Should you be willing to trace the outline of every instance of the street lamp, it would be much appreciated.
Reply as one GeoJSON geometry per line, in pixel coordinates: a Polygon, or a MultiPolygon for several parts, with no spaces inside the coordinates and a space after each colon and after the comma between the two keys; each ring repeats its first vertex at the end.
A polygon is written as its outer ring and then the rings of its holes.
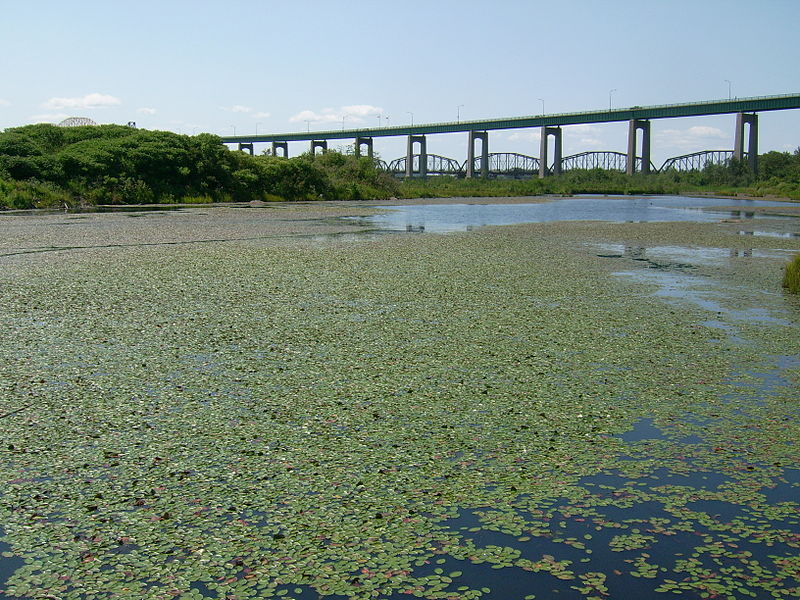
{"type": "Polygon", "coordinates": [[[379,128],[381,125],[382,119],[382,115],[380,114],[377,115],[378,125],[379,128]]]}
{"type": "Polygon", "coordinates": [[[726,79],[727,80],[723,80],[728,84],[728,100],[731,100],[732,96],[731,91],[731,81],[726,79]]]}
{"type": "Polygon", "coordinates": [[[544,101],[542,98],[538,98],[542,105],[542,115],[546,114],[545,113],[545,106],[544,101]]]}
{"type": "Polygon", "coordinates": [[[616,87],[615,89],[611,89],[609,92],[609,110],[612,110],[613,106],[612,101],[612,97],[613,93],[617,91],[616,87]]]}
{"type": "Polygon", "coordinates": [[[235,138],[236,134],[236,129],[235,125],[231,125],[233,131],[233,135],[235,138]]]}
{"type": "Polygon", "coordinates": [[[261,123],[256,123],[255,126],[255,134],[258,135],[258,128],[260,124],[261,123]]]}
{"type": "Polygon", "coordinates": [[[405,112],[410,115],[411,119],[411,126],[415,125],[414,124],[414,117],[413,112],[407,111],[405,112]]]}
{"type": "Polygon", "coordinates": [[[389,124],[389,119],[390,119],[389,115],[386,115],[385,117],[386,121],[386,125],[388,128],[389,124]]]}
{"type": "Polygon", "coordinates": [[[347,115],[346,114],[342,116],[342,131],[344,131],[344,127],[345,119],[347,115]]]}
{"type": "Polygon", "coordinates": [[[307,125],[307,132],[310,132],[310,120],[305,120],[305,121],[307,125]]]}
{"type": "Polygon", "coordinates": [[[466,105],[460,104],[457,108],[457,123],[460,123],[460,108],[464,107],[466,105]]]}

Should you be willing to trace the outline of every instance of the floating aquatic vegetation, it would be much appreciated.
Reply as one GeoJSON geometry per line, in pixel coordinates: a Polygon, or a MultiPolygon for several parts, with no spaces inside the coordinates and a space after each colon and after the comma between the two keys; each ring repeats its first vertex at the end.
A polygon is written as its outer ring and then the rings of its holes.
{"type": "MultiPolygon", "coordinates": [[[[159,244],[42,253],[4,262],[0,278],[0,478],[0,515],[15,571],[0,588],[10,597],[107,598],[401,598],[460,599],[530,597],[590,598],[678,591],[689,597],[791,596],[798,588],[798,486],[797,363],[776,357],[798,357],[797,318],[778,295],[763,297],[742,278],[736,300],[725,299],[725,285],[713,289],[720,302],[772,310],[781,319],[750,324],[714,313],[749,344],[719,338],[705,307],[654,296],[657,284],[612,276],[619,265],[569,241],[581,224],[525,226],[452,235],[384,236],[354,245],[344,240],[241,236],[238,216],[226,232],[224,222],[215,224],[217,243],[159,244]]],[[[189,239],[190,217],[165,215],[157,236],[189,239]]],[[[701,265],[692,277],[710,277],[701,265]]]]}

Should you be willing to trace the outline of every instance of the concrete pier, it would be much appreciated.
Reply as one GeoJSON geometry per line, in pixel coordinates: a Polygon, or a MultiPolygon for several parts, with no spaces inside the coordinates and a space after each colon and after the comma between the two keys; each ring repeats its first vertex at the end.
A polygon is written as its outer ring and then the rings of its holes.
{"type": "Polygon", "coordinates": [[[328,144],[327,140],[310,140],[310,152],[312,156],[316,154],[316,149],[321,149],[322,153],[327,152],[328,144]]]}
{"type": "Polygon", "coordinates": [[[416,135],[412,134],[408,136],[408,140],[406,162],[406,177],[412,177],[414,174],[414,167],[413,163],[414,153],[414,145],[418,143],[420,148],[419,155],[419,166],[418,175],[421,177],[427,177],[427,160],[426,135],[416,135]]]}
{"type": "Polygon", "coordinates": [[[631,175],[636,172],[637,146],[637,134],[640,129],[642,133],[641,173],[650,173],[650,120],[633,119],[629,121],[628,145],[626,174],[631,175]]]}
{"type": "Polygon", "coordinates": [[[281,149],[283,150],[283,157],[288,158],[289,154],[288,153],[288,142],[284,141],[272,141],[272,152],[273,156],[278,156],[278,150],[281,149]]]}
{"type": "Polygon", "coordinates": [[[239,143],[238,145],[238,149],[239,151],[243,151],[247,150],[252,157],[254,154],[254,148],[253,143],[239,143]]]}
{"type": "Polygon", "coordinates": [[[554,138],[554,154],[552,175],[561,175],[562,147],[562,131],[561,127],[550,127],[544,126],[542,129],[540,144],[539,171],[539,178],[544,178],[551,174],[548,168],[548,139],[551,134],[554,138]]]}
{"type": "Polygon", "coordinates": [[[466,178],[473,178],[475,175],[474,163],[475,161],[475,144],[476,140],[481,140],[481,154],[480,177],[487,178],[489,173],[488,131],[477,131],[469,130],[468,157],[466,171],[466,178]]]}
{"type": "Polygon", "coordinates": [[[744,113],[737,113],[734,148],[734,158],[740,161],[744,161],[746,153],[749,166],[753,173],[757,173],[758,143],[758,115],[755,113],[750,114],[744,113]],[[747,149],[745,151],[744,140],[745,126],[749,125],[747,149]]]}
{"type": "Polygon", "coordinates": [[[362,137],[360,136],[355,138],[355,156],[361,156],[361,146],[366,144],[367,150],[367,155],[371,160],[373,157],[373,137],[362,137]]]}

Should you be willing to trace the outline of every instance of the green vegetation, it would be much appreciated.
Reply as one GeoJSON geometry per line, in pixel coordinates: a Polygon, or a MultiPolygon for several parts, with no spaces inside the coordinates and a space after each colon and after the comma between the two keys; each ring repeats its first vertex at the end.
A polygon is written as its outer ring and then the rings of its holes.
{"type": "Polygon", "coordinates": [[[787,288],[791,293],[800,294],[800,255],[797,255],[785,268],[783,283],[783,287],[787,288]]]}
{"type": "Polygon", "coordinates": [[[386,198],[394,195],[397,184],[392,178],[378,171],[369,159],[332,153],[319,157],[305,155],[291,159],[252,155],[228,150],[218,137],[208,134],[185,136],[163,131],[149,131],[114,125],[61,128],[46,123],[9,129],[0,134],[0,208],[28,208],[83,205],[278,200],[386,198]]]}
{"type": "Polygon", "coordinates": [[[521,600],[798,598],[800,571],[797,392],[800,339],[796,322],[762,318],[786,313],[785,299],[762,288],[760,274],[782,265],[783,259],[677,262],[662,259],[662,270],[599,249],[605,244],[636,245],[643,236],[657,244],[714,247],[724,235],[733,243],[754,243],[715,224],[541,223],[445,235],[319,236],[320,222],[340,208],[318,203],[293,207],[152,212],[136,218],[120,213],[0,216],[0,482],[0,556],[10,564],[0,597],[72,600],[332,599],[521,600]],[[688,301],[654,294],[663,281],[684,281],[688,301]],[[694,294],[715,299],[710,311],[690,300],[694,294]],[[213,212],[214,232],[201,231],[213,212]],[[281,225],[298,229],[298,238],[287,235],[281,225]]]}
{"type": "Polygon", "coordinates": [[[47,123],[8,129],[0,134],[0,209],[16,209],[108,204],[187,203],[264,200],[340,200],[383,199],[391,197],[516,196],[585,193],[620,194],[668,194],[695,193],[769,195],[800,199],[800,149],[792,153],[770,152],[760,157],[760,173],[756,177],[745,164],[711,165],[700,171],[629,175],[600,169],[571,171],[557,177],[489,180],[436,177],[401,182],[378,170],[372,160],[332,151],[320,156],[305,154],[292,159],[230,151],[217,136],[206,134],[190,136],[111,125],[62,128],[47,123]]]}
{"type": "Polygon", "coordinates": [[[663,173],[627,175],[621,172],[598,169],[569,171],[559,176],[542,179],[459,179],[452,177],[433,177],[426,180],[415,179],[403,182],[399,193],[405,198],[426,197],[487,196],[491,197],[586,193],[611,194],[664,194],[707,193],[723,195],[745,194],[755,196],[776,196],[800,199],[800,148],[793,153],[770,152],[760,156],[759,176],[755,176],[745,164],[735,161],[727,165],[710,165],[700,171],[667,171],[663,173]]]}

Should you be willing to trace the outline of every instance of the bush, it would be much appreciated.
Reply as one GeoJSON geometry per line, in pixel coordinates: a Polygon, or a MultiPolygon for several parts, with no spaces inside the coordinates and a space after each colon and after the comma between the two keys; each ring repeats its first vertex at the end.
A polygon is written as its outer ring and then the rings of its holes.
{"type": "Polygon", "coordinates": [[[50,208],[70,206],[74,203],[72,196],[66,191],[51,183],[32,180],[19,182],[6,180],[0,180],[0,209],[19,209],[50,208]]]}
{"type": "Polygon", "coordinates": [[[783,281],[783,287],[787,288],[788,291],[795,294],[800,294],[800,255],[797,255],[790,263],[786,265],[783,281]]]}

